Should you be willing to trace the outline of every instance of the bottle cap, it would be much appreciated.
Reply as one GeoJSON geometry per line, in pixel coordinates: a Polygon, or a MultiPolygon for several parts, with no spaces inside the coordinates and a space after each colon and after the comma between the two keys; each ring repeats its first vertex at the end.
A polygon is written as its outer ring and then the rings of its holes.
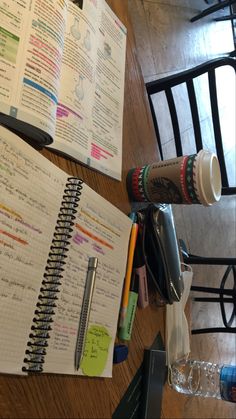
{"type": "Polygon", "coordinates": [[[120,344],[122,345],[115,345],[114,350],[113,358],[113,362],[114,364],[122,362],[126,360],[128,355],[128,347],[126,345],[120,344]]]}
{"type": "Polygon", "coordinates": [[[220,390],[222,399],[227,401],[236,402],[236,366],[226,365],[222,367],[220,375],[220,390]]]}

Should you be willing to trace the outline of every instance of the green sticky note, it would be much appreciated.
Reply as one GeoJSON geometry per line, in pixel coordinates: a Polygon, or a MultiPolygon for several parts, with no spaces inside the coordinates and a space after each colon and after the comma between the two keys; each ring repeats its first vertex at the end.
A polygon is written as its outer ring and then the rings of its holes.
{"type": "Polygon", "coordinates": [[[88,376],[100,376],[102,373],[106,365],[111,338],[107,330],[104,326],[93,325],[89,327],[86,336],[85,348],[84,351],[81,366],[83,373],[88,376]]]}

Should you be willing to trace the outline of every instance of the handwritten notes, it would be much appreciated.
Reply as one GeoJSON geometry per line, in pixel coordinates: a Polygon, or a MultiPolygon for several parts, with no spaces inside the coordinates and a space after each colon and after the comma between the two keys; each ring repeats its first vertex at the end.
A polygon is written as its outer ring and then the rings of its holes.
{"type": "MultiPolygon", "coordinates": [[[[127,251],[131,224],[131,220],[90,188],[84,184],[78,205],[78,211],[75,218],[63,271],[60,278],[60,290],[57,294],[56,305],[53,309],[55,313],[44,365],[44,371],[57,373],[111,376],[112,372],[113,345],[115,339],[119,308],[126,265],[127,251]],[[78,328],[88,264],[88,258],[95,255],[99,260],[88,327],[88,333],[82,368],[75,373],[74,358],[78,328]]],[[[1,155],[0,170],[1,181],[0,186],[0,324],[1,335],[5,338],[0,341],[0,371],[8,373],[21,373],[31,327],[47,261],[67,181],[67,175],[17,137],[0,126],[0,151],[1,155]]]]}
{"type": "Polygon", "coordinates": [[[81,367],[84,374],[90,376],[100,376],[104,370],[107,360],[110,343],[112,339],[105,327],[97,325],[91,325],[87,332],[85,347],[81,367]]]}
{"type": "Polygon", "coordinates": [[[60,372],[75,374],[74,361],[77,334],[83,297],[89,257],[94,256],[98,257],[98,265],[89,321],[87,351],[82,368],[77,372],[81,374],[90,375],[112,376],[113,346],[116,332],[119,308],[126,264],[127,252],[131,223],[128,217],[124,216],[121,212],[84,184],[75,221],[70,247],[60,293],[58,297],[57,308],[55,314],[55,325],[50,335],[50,346],[48,350],[45,365],[45,371],[60,372]],[[93,357],[96,353],[97,361],[93,357]]]}
{"type": "Polygon", "coordinates": [[[55,167],[42,156],[17,137],[4,128],[0,126],[0,175],[1,179],[0,186],[0,323],[1,335],[5,338],[0,341],[0,371],[5,372],[21,373],[25,351],[38,296],[51,243],[67,175],[55,167]]]}

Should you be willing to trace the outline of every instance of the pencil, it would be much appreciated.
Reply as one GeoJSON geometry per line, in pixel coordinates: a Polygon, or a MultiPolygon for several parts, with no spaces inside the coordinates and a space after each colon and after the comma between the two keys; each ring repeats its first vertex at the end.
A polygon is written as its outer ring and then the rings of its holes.
{"type": "Polygon", "coordinates": [[[128,304],[129,295],[131,279],[133,263],[135,247],[136,245],[138,230],[138,224],[135,222],[133,222],[130,239],[129,245],[128,256],[126,273],[125,277],[123,293],[121,307],[120,312],[120,316],[119,327],[123,327],[126,315],[128,304]]]}

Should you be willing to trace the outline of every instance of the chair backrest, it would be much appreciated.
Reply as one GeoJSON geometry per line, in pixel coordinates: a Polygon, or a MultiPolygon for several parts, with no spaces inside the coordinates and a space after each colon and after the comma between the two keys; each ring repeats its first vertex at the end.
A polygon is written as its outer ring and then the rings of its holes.
{"type": "Polygon", "coordinates": [[[166,96],[173,128],[174,138],[177,156],[183,155],[183,151],[181,139],[181,135],[175,101],[173,93],[173,88],[181,84],[186,84],[194,133],[195,143],[197,152],[203,149],[202,135],[200,123],[199,112],[194,83],[194,79],[204,74],[208,74],[208,83],[212,122],[214,133],[215,146],[221,169],[222,183],[222,194],[227,195],[236,194],[236,187],[229,187],[222,137],[217,94],[216,69],[223,66],[231,66],[236,73],[236,59],[227,56],[209,61],[191,69],[160,79],[146,83],[146,87],[152,115],[158,143],[162,160],[163,154],[158,123],[152,99],[154,94],[164,91],[166,96]]]}

